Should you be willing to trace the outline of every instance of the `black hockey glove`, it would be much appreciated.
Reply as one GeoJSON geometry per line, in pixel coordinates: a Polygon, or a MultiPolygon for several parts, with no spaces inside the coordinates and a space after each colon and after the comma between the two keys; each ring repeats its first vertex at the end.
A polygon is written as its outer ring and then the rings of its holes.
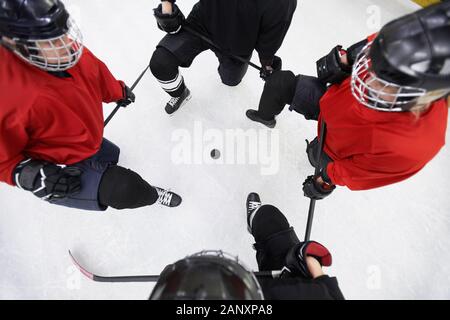
{"type": "Polygon", "coordinates": [[[44,200],[49,200],[59,198],[64,198],[78,193],[81,188],[81,177],[82,171],[76,167],[65,167],[42,161],[28,159],[28,160],[21,162],[16,168],[14,172],[14,181],[19,188],[32,192],[36,196],[44,200]]]}
{"type": "Polygon", "coordinates": [[[352,70],[351,66],[341,63],[341,58],[342,46],[337,46],[332,49],[330,53],[322,58],[316,62],[317,66],[317,71],[318,77],[321,82],[325,84],[329,83],[332,84],[338,84],[350,76],[352,70]]]}
{"type": "Polygon", "coordinates": [[[262,69],[260,72],[260,76],[265,82],[274,72],[281,71],[282,67],[282,60],[279,56],[275,56],[271,63],[266,63],[268,62],[261,61],[262,65],[262,69]]]}
{"type": "Polygon", "coordinates": [[[362,50],[368,43],[368,40],[366,39],[363,40],[351,46],[347,49],[347,57],[348,65],[352,68],[355,62],[359,54],[362,50]]]}
{"type": "Polygon", "coordinates": [[[117,104],[122,107],[126,107],[132,103],[136,102],[135,101],[135,95],[131,90],[129,87],[124,84],[122,84],[123,94],[123,98],[117,101],[117,104]]]}
{"type": "Polygon", "coordinates": [[[154,10],[154,15],[157,21],[158,28],[170,34],[175,34],[179,32],[185,19],[185,17],[176,4],[172,5],[173,9],[172,14],[162,14],[162,6],[161,4],[156,8],[154,10]]]}
{"type": "Polygon", "coordinates": [[[336,188],[334,185],[326,183],[322,184],[321,184],[317,182],[318,176],[309,176],[305,181],[303,184],[303,191],[305,196],[311,199],[316,200],[321,200],[325,198],[331,194],[336,188]]]}
{"type": "Polygon", "coordinates": [[[332,256],[328,249],[319,243],[314,241],[309,241],[300,243],[291,248],[287,255],[285,259],[285,270],[289,272],[289,276],[297,276],[309,279],[312,279],[312,276],[307,266],[306,257],[310,256],[315,258],[323,266],[327,267],[332,265],[332,256]]]}

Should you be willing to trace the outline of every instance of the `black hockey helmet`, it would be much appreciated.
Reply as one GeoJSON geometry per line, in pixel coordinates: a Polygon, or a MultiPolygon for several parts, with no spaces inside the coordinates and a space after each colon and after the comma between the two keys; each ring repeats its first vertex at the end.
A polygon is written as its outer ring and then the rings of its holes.
{"type": "Polygon", "coordinates": [[[0,0],[0,35],[13,39],[46,39],[55,38],[68,32],[68,23],[69,15],[65,8],[64,4],[58,0],[0,0]]]}
{"type": "Polygon", "coordinates": [[[423,9],[395,20],[389,23],[383,27],[373,42],[369,54],[372,61],[372,69],[376,75],[386,81],[399,85],[420,88],[432,91],[450,88],[450,2],[446,1],[423,9]]]}
{"type": "Polygon", "coordinates": [[[444,97],[450,93],[450,2],[442,2],[397,19],[385,25],[380,31],[374,40],[367,45],[358,56],[353,67],[351,87],[354,97],[363,105],[376,110],[400,112],[421,109],[435,101],[444,97]]]}
{"type": "Polygon", "coordinates": [[[254,274],[239,263],[238,259],[220,251],[204,251],[188,257],[166,267],[162,273],[159,280],[155,286],[149,300],[263,300],[263,295],[260,286],[254,274]]]}
{"type": "Polygon", "coordinates": [[[82,55],[83,49],[83,44],[82,35],[76,24],[71,18],[64,5],[60,0],[0,0],[0,44],[12,51],[23,60],[43,70],[56,72],[66,70],[71,68],[77,64],[82,55]]]}

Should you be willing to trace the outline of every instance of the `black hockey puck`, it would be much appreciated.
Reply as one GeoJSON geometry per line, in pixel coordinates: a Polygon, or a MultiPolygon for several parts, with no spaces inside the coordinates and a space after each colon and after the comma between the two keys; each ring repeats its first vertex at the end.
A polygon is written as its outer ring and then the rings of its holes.
{"type": "Polygon", "coordinates": [[[220,151],[217,149],[212,149],[211,152],[211,158],[215,160],[219,159],[221,155],[220,151]]]}

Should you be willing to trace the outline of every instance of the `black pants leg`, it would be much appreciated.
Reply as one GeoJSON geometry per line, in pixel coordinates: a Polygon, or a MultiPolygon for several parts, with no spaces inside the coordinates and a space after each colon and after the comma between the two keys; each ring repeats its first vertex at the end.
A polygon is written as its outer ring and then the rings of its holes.
{"type": "Polygon", "coordinates": [[[296,83],[295,75],[290,71],[280,71],[275,73],[267,79],[259,104],[258,113],[261,118],[265,120],[273,120],[275,116],[281,113],[286,104],[291,104],[295,93],[296,83]]]}
{"type": "Polygon", "coordinates": [[[296,77],[291,71],[281,71],[273,74],[266,82],[259,106],[258,113],[265,120],[273,120],[276,115],[280,114],[286,105],[289,104],[291,112],[293,110],[303,115],[308,120],[317,120],[320,112],[320,100],[326,91],[326,86],[319,81],[318,78],[309,76],[299,75],[296,77]]]}
{"type": "Polygon", "coordinates": [[[100,150],[94,155],[84,161],[71,165],[78,168],[82,171],[81,180],[81,189],[79,193],[63,198],[55,198],[48,201],[51,203],[57,205],[84,210],[95,211],[105,211],[108,207],[101,203],[99,199],[99,187],[103,177],[108,168],[117,164],[119,160],[120,152],[120,148],[110,141],[104,138],[100,148],[100,150]]]}
{"type": "Polygon", "coordinates": [[[257,252],[256,257],[260,271],[281,270],[285,264],[285,258],[289,250],[294,246],[300,242],[296,234],[283,214],[276,207],[269,205],[264,205],[258,209],[252,221],[252,233],[256,242],[254,246],[257,252]]]}
{"type": "Polygon", "coordinates": [[[293,110],[301,114],[308,120],[318,120],[320,112],[320,101],[322,97],[327,91],[327,87],[316,77],[301,75],[296,76],[297,81],[294,96],[292,102],[289,109],[292,111],[293,110]]]}
{"type": "MultiPolygon", "coordinates": [[[[249,65],[245,63],[238,61],[235,59],[220,54],[216,52],[216,56],[218,57],[219,63],[218,71],[221,79],[222,83],[229,86],[236,86],[240,83],[247,72],[249,65]]],[[[249,60],[251,56],[242,58],[249,60]]]]}

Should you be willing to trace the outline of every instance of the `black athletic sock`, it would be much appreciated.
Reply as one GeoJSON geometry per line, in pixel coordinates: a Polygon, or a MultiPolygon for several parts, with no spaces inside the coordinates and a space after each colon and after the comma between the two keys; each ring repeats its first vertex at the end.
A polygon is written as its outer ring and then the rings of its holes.
{"type": "Polygon", "coordinates": [[[276,115],[280,114],[286,105],[287,104],[291,104],[295,94],[295,90],[297,81],[295,75],[290,71],[279,71],[270,76],[267,80],[260,101],[258,112],[258,116],[265,120],[269,121],[274,119],[276,115]]]}

